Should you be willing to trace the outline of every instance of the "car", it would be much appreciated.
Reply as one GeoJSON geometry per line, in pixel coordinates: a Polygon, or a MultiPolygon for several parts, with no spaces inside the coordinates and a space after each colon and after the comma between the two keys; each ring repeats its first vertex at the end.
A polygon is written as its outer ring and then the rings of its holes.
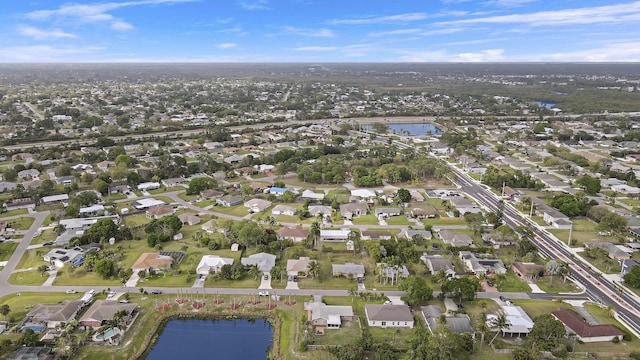
{"type": "Polygon", "coordinates": [[[92,289],[87,292],[87,293],[91,295],[95,295],[96,291],[95,289],[92,289]]]}
{"type": "Polygon", "coordinates": [[[129,302],[129,300],[125,299],[123,299],[119,301],[119,303],[126,304],[130,303],[129,302]]]}
{"type": "Polygon", "coordinates": [[[505,297],[503,296],[499,296],[499,298],[502,302],[506,302],[507,301],[505,297]]]}
{"type": "Polygon", "coordinates": [[[158,289],[154,289],[150,292],[153,294],[162,294],[162,291],[158,289]]]}
{"type": "Polygon", "coordinates": [[[260,296],[269,296],[269,292],[267,291],[261,291],[257,294],[260,296]]]}
{"type": "Polygon", "coordinates": [[[363,279],[362,277],[358,277],[357,279],[357,283],[359,284],[363,284],[363,279]]]}
{"type": "Polygon", "coordinates": [[[49,242],[45,242],[41,245],[44,246],[52,246],[54,243],[51,241],[47,241],[49,242]]]}
{"type": "Polygon", "coordinates": [[[293,281],[296,282],[298,281],[298,276],[296,275],[293,276],[293,281]]]}
{"type": "Polygon", "coordinates": [[[73,289],[68,289],[70,290],[66,290],[66,294],[76,294],[77,292],[77,291],[73,289]]]}
{"type": "Polygon", "coordinates": [[[510,306],[514,305],[512,301],[508,300],[507,299],[506,303],[509,307],[510,306]]]}
{"type": "Polygon", "coordinates": [[[493,287],[494,285],[494,284],[491,280],[487,280],[486,283],[488,286],[493,287]]]}
{"type": "Polygon", "coordinates": [[[107,298],[110,298],[116,295],[116,292],[114,291],[109,291],[107,294],[107,298]]]}
{"type": "Polygon", "coordinates": [[[465,307],[461,304],[457,304],[458,311],[459,310],[463,310],[464,308],[465,307]]]}
{"type": "Polygon", "coordinates": [[[264,275],[264,280],[269,280],[269,275],[267,274],[264,275]]]}
{"type": "Polygon", "coordinates": [[[384,302],[384,305],[390,305],[394,303],[390,300],[388,300],[384,302]]]}

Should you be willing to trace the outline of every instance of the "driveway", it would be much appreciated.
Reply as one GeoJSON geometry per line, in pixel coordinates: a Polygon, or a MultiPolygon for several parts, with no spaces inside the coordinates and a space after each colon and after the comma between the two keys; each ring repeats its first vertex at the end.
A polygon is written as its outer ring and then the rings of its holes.
{"type": "Polygon", "coordinates": [[[272,289],[271,284],[271,276],[269,273],[265,272],[261,277],[261,282],[258,288],[259,289],[272,289]]]}
{"type": "Polygon", "coordinates": [[[289,290],[299,290],[298,282],[297,281],[289,280],[287,282],[286,289],[289,290]]]}

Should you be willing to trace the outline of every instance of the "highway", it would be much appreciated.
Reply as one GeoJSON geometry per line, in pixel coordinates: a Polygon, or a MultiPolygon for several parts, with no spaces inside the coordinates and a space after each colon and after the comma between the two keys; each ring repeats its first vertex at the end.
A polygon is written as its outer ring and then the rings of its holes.
{"type": "Polygon", "coordinates": [[[571,271],[571,277],[584,286],[586,294],[592,301],[606,305],[610,305],[614,307],[618,315],[636,334],[640,333],[640,303],[637,297],[629,295],[624,291],[620,291],[613,282],[601,276],[589,265],[584,263],[575,257],[569,250],[566,245],[540,227],[530,219],[524,216],[509,204],[500,204],[502,200],[489,189],[479,184],[465,173],[454,165],[449,164],[454,176],[451,180],[464,192],[470,196],[482,206],[490,211],[497,212],[501,207],[503,214],[503,222],[512,227],[523,226],[529,228],[534,235],[533,241],[538,247],[541,254],[548,258],[555,258],[568,263],[571,271]]]}

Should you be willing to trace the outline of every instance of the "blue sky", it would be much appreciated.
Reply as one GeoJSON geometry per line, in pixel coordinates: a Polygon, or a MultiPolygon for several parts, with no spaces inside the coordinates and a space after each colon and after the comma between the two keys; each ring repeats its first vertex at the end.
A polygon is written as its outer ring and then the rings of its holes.
{"type": "Polygon", "coordinates": [[[507,61],[558,62],[569,61],[592,62],[640,61],[640,1],[597,0],[341,0],[135,0],[96,2],[89,1],[31,0],[12,1],[4,0],[0,11],[0,62],[240,62],[496,62],[507,61]]]}

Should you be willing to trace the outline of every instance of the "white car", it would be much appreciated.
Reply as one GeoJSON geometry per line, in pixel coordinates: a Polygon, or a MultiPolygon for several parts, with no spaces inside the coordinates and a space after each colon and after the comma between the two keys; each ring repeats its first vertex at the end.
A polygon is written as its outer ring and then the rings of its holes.
{"type": "Polygon", "coordinates": [[[68,289],[70,290],[66,290],[66,294],[73,294],[77,293],[77,291],[72,289],[68,289]]]}
{"type": "Polygon", "coordinates": [[[259,294],[259,296],[269,296],[269,292],[267,291],[261,291],[257,294],[259,294]]]}

